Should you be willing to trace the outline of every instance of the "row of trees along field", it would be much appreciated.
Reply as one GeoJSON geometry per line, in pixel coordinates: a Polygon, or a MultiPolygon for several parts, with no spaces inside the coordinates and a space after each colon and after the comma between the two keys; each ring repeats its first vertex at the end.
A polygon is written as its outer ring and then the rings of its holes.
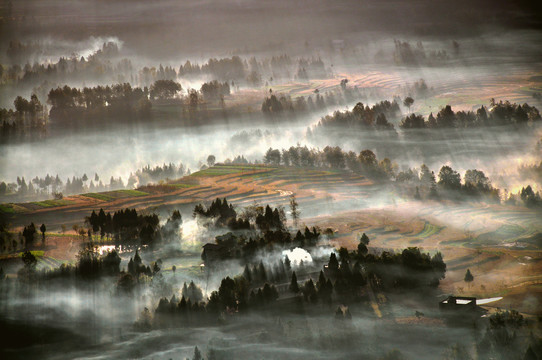
{"type": "Polygon", "coordinates": [[[465,199],[482,199],[494,202],[500,202],[502,194],[506,203],[534,207],[542,206],[542,201],[540,193],[534,192],[531,186],[527,185],[517,194],[504,194],[491,185],[491,181],[482,171],[475,169],[467,170],[462,178],[460,174],[447,165],[442,166],[437,176],[423,163],[419,169],[408,169],[404,171],[398,172],[398,165],[387,158],[379,161],[372,150],[363,150],[358,154],[351,151],[345,152],[339,147],[332,147],[328,146],[321,150],[298,145],[283,150],[269,148],[263,159],[264,164],[300,167],[316,167],[338,169],[346,169],[380,181],[393,180],[404,195],[418,199],[432,199],[445,198],[458,200],[465,199]]]}
{"type": "Polygon", "coordinates": [[[134,189],[135,186],[143,186],[153,183],[158,183],[163,180],[170,179],[177,179],[189,173],[189,170],[181,163],[178,165],[171,163],[152,167],[148,165],[131,173],[125,183],[121,177],[116,178],[111,176],[108,182],[100,177],[96,172],[92,178],[85,174],[81,177],[74,176],[63,182],[58,175],[52,176],[48,174],[44,177],[34,177],[30,181],[26,181],[24,177],[17,177],[16,182],[8,183],[4,181],[0,182],[0,200],[8,202],[47,199],[51,197],[58,199],[62,199],[64,195],[81,194],[87,192],[98,192],[111,191],[123,189],[134,189]]]}
{"type": "Polygon", "coordinates": [[[525,103],[522,105],[505,101],[496,102],[492,98],[489,109],[483,106],[474,111],[462,111],[454,112],[449,104],[439,111],[435,117],[432,113],[425,119],[422,115],[412,114],[404,118],[399,126],[403,129],[440,128],[463,128],[506,125],[515,124],[520,125],[532,122],[539,121],[541,117],[538,109],[525,103]]]}
{"type": "Polygon", "coordinates": [[[32,223],[24,227],[22,231],[15,235],[11,232],[6,224],[0,221],[0,253],[11,253],[16,251],[25,249],[27,250],[38,245],[45,246],[47,238],[46,235],[47,228],[45,224],[41,224],[39,227],[32,222],[32,223]]]}
{"type": "Polygon", "coordinates": [[[365,129],[388,130],[393,130],[394,126],[387,119],[398,119],[401,113],[399,105],[396,99],[392,102],[386,100],[375,104],[371,107],[360,102],[357,103],[351,111],[336,111],[331,115],[327,115],[320,120],[317,125],[308,129],[314,134],[324,133],[331,128],[335,127],[343,129],[365,129]]]}
{"type": "Polygon", "coordinates": [[[340,84],[340,88],[326,91],[322,93],[317,89],[314,90],[314,95],[304,96],[298,96],[293,99],[289,94],[285,94],[273,93],[272,89],[269,90],[269,96],[264,99],[261,106],[262,113],[271,117],[291,115],[311,111],[322,110],[328,107],[335,107],[341,105],[348,105],[363,96],[362,90],[357,87],[345,87],[349,80],[343,79],[340,84]]]}
{"type": "Polygon", "coordinates": [[[269,148],[264,156],[263,161],[266,164],[275,165],[281,165],[299,167],[310,167],[340,169],[347,169],[357,173],[361,173],[374,178],[390,179],[394,177],[397,170],[397,164],[393,163],[387,158],[379,161],[374,153],[370,150],[364,150],[357,154],[352,151],[346,152],[337,146],[335,147],[327,146],[321,150],[312,148],[311,150],[306,146],[297,145],[296,147],[293,146],[288,149],[277,149],[269,148]]]}
{"type": "MultiPolygon", "coordinates": [[[[492,99],[489,109],[482,105],[476,112],[470,111],[462,111],[454,112],[450,105],[445,106],[435,116],[431,113],[426,119],[421,115],[413,113],[408,115],[401,120],[399,126],[402,130],[417,129],[458,128],[469,128],[491,126],[514,125],[522,125],[538,121],[542,118],[537,108],[526,103],[522,105],[505,101],[496,102],[492,99]]],[[[318,124],[308,129],[308,133],[314,135],[323,135],[328,134],[330,130],[337,129],[362,130],[394,130],[394,125],[387,120],[398,120],[401,114],[398,102],[394,100],[393,102],[382,101],[371,107],[360,102],[356,104],[351,111],[336,111],[331,115],[327,115],[320,120],[318,124]]],[[[409,108],[415,101],[408,96],[404,101],[404,105],[409,108]]]]}
{"type": "Polygon", "coordinates": [[[341,248],[338,252],[339,257],[333,252],[327,262],[311,265],[305,268],[303,264],[295,264],[295,270],[288,258],[266,266],[261,262],[253,264],[247,263],[242,274],[233,278],[228,277],[222,280],[220,287],[216,292],[212,292],[207,302],[198,304],[196,309],[185,308],[188,299],[194,307],[194,299],[184,298],[182,306],[177,298],[163,298],[156,309],[155,315],[167,314],[179,316],[178,320],[160,318],[154,326],[174,326],[179,320],[181,324],[188,320],[179,310],[194,311],[191,316],[193,321],[210,320],[206,317],[226,311],[243,313],[265,308],[273,309],[273,303],[280,298],[293,300],[294,307],[289,307],[289,311],[299,311],[305,306],[320,303],[330,306],[334,302],[346,304],[359,302],[368,295],[363,290],[370,280],[372,288],[382,291],[392,291],[400,289],[419,289],[428,291],[438,285],[440,280],[445,276],[446,266],[439,252],[432,256],[422,252],[417,248],[408,248],[399,253],[384,252],[380,255],[369,254],[367,249],[368,240],[366,236],[360,242],[360,250],[351,251],[341,248]],[[299,285],[298,275],[307,279],[299,285]],[[289,282],[289,287],[274,287],[289,282]],[[318,280],[315,282],[312,278],[315,274],[318,280]]]}
{"type": "Polygon", "coordinates": [[[148,86],[157,80],[198,79],[212,77],[221,81],[229,81],[242,82],[248,85],[259,86],[265,82],[269,83],[277,79],[295,79],[306,80],[310,78],[325,78],[327,74],[324,63],[319,57],[305,58],[292,58],[286,54],[256,59],[256,57],[244,58],[237,56],[221,58],[211,58],[202,64],[194,63],[188,60],[176,70],[173,66],[144,66],[137,70],[129,59],[122,57],[117,44],[113,42],[105,42],[101,48],[87,56],[60,57],[57,62],[46,62],[23,63],[30,57],[37,56],[41,51],[41,44],[29,42],[11,41],[7,50],[8,57],[15,63],[6,67],[0,64],[0,84],[27,86],[35,84],[52,84],[62,82],[80,82],[90,78],[100,82],[106,82],[119,79],[144,86],[148,86]]]}
{"type": "Polygon", "coordinates": [[[238,215],[232,204],[228,204],[227,199],[216,198],[207,208],[202,204],[197,204],[194,209],[193,216],[199,218],[213,219],[213,225],[223,227],[228,227],[233,230],[250,230],[255,226],[262,231],[274,229],[285,229],[286,215],[284,209],[280,206],[274,209],[269,206],[264,207],[256,205],[246,207],[242,213],[238,215]]]}
{"type": "Polygon", "coordinates": [[[47,125],[48,115],[46,108],[42,104],[34,93],[29,100],[19,96],[14,101],[15,110],[2,108],[0,110],[0,143],[4,143],[10,140],[22,140],[29,134],[44,133],[47,125]]]}

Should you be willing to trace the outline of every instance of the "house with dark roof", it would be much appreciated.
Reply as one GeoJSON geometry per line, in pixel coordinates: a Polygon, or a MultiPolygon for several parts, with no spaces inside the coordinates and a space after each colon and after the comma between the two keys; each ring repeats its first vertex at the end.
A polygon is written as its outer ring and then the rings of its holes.
{"type": "Polygon", "coordinates": [[[439,303],[439,308],[442,312],[446,312],[448,314],[461,314],[482,315],[487,312],[486,310],[477,305],[475,297],[469,297],[449,296],[447,299],[443,300],[439,303]]]}

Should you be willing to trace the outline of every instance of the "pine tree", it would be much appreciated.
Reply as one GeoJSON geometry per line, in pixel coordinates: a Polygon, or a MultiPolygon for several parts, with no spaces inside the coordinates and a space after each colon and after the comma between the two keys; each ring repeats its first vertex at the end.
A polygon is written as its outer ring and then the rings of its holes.
{"type": "Polygon", "coordinates": [[[471,274],[470,269],[467,269],[464,279],[465,282],[469,283],[473,281],[474,279],[473,275],[471,274]]]}
{"type": "Polygon", "coordinates": [[[42,243],[45,244],[45,236],[46,228],[45,224],[42,224],[40,227],[40,231],[42,234],[42,243]]]}
{"type": "Polygon", "coordinates": [[[136,252],[134,258],[134,266],[135,264],[136,268],[140,268],[139,267],[142,263],[142,262],[141,258],[138,252],[138,249],[136,249],[136,252]]]}
{"type": "Polygon", "coordinates": [[[290,291],[297,294],[300,290],[297,281],[297,279],[295,271],[292,273],[291,282],[289,288],[290,291]]]}
{"type": "Polygon", "coordinates": [[[335,253],[331,253],[330,258],[328,265],[329,270],[335,272],[339,269],[339,264],[337,259],[335,253]]]}
{"type": "Polygon", "coordinates": [[[291,270],[291,262],[288,256],[286,254],[284,262],[285,267],[288,272],[291,270]]]}
{"type": "Polygon", "coordinates": [[[291,214],[294,226],[295,227],[297,228],[299,219],[300,213],[298,209],[298,204],[296,200],[295,194],[292,194],[290,198],[290,204],[291,214]]]}
{"type": "Polygon", "coordinates": [[[361,241],[358,245],[358,253],[360,256],[364,256],[368,253],[368,249],[366,245],[362,242],[361,241]]]}
{"type": "Polygon", "coordinates": [[[247,263],[247,265],[245,265],[245,270],[244,268],[243,276],[249,283],[252,282],[252,275],[250,270],[247,263]]]}
{"type": "Polygon", "coordinates": [[[130,258],[128,265],[128,273],[133,274],[135,274],[135,271],[134,262],[132,258],[130,258]]]}
{"type": "Polygon", "coordinates": [[[259,276],[261,281],[266,281],[267,279],[266,271],[264,267],[262,260],[259,265],[259,270],[258,268],[259,276]]]}
{"type": "Polygon", "coordinates": [[[201,353],[198,348],[197,345],[194,350],[194,355],[192,359],[193,360],[203,360],[201,353]]]}
{"type": "Polygon", "coordinates": [[[364,233],[363,233],[360,239],[360,243],[361,242],[367,246],[368,246],[370,241],[368,236],[364,233]]]}

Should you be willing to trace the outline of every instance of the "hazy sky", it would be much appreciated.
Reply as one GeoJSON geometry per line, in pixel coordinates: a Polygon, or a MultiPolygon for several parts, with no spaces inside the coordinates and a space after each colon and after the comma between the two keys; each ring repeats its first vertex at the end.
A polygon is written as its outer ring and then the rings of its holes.
{"type": "MultiPolygon", "coordinates": [[[[221,1],[197,0],[184,1],[162,0],[152,2],[136,0],[101,1],[95,0],[62,1],[54,0],[38,1],[21,0],[13,2],[13,15],[19,20],[13,29],[3,32],[5,38],[52,35],[73,39],[82,39],[92,36],[118,36],[142,55],[152,56],[191,53],[230,51],[247,47],[253,49],[280,43],[302,44],[306,41],[315,42],[343,38],[362,32],[384,32],[396,37],[414,34],[420,36],[447,35],[460,37],[474,34],[494,28],[541,28],[541,7],[534,1],[429,1],[325,0],[321,1],[303,0],[294,1],[288,0],[225,0],[221,1]]],[[[7,2],[3,0],[4,10],[7,2]]]]}

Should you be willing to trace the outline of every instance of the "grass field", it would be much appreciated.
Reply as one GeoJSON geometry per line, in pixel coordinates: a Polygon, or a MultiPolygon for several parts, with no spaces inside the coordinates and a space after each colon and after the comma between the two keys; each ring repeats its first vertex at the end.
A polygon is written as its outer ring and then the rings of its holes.
{"type": "Polygon", "coordinates": [[[8,214],[13,214],[16,212],[11,204],[0,204],[0,212],[8,214]]]}
{"type": "Polygon", "coordinates": [[[80,195],[83,196],[99,200],[104,201],[110,201],[114,199],[115,198],[111,196],[104,193],[88,193],[80,195]]]}
{"type": "Polygon", "coordinates": [[[50,207],[54,207],[70,205],[74,203],[73,201],[66,199],[62,199],[58,200],[48,200],[37,202],[32,202],[32,204],[38,205],[38,206],[47,208],[50,207]]]}
{"type": "MultiPolygon", "coordinates": [[[[35,251],[34,250],[30,251],[32,255],[34,255],[36,257],[40,257],[44,256],[44,251],[39,250],[35,251]]],[[[22,258],[23,252],[19,252],[17,256],[22,258]]]]}
{"type": "Polygon", "coordinates": [[[268,172],[276,169],[273,167],[262,166],[254,165],[215,165],[213,167],[193,173],[189,176],[198,177],[211,177],[242,173],[253,173],[268,172]]]}
{"type": "Polygon", "coordinates": [[[177,189],[185,189],[197,186],[197,184],[193,184],[179,183],[175,183],[171,184],[168,184],[169,186],[174,188],[177,189]]]}

